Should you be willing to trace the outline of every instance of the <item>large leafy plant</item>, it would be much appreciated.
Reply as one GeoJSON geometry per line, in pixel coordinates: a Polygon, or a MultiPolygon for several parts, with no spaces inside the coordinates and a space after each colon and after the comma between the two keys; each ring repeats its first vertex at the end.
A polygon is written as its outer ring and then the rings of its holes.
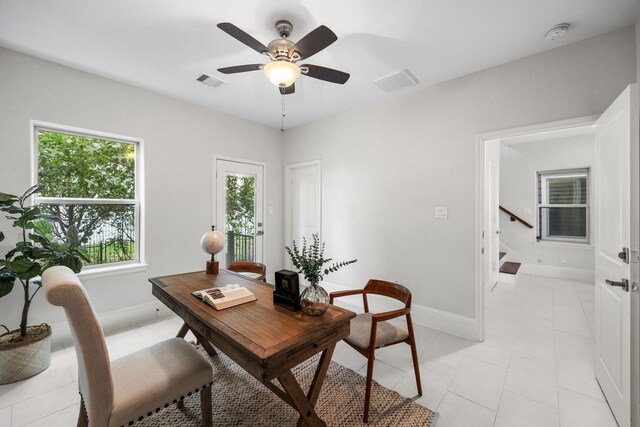
{"type": "MultiPolygon", "coordinates": [[[[27,324],[29,308],[33,299],[41,287],[41,282],[34,279],[40,276],[44,270],[55,265],[63,265],[68,267],[76,273],[82,269],[82,260],[88,260],[85,254],[78,246],[78,237],[76,227],[70,227],[67,232],[67,242],[61,243],[52,241],[53,237],[53,228],[50,221],[56,221],[55,217],[42,214],[39,206],[27,206],[27,199],[41,191],[42,186],[36,185],[27,190],[23,195],[17,196],[0,192],[0,211],[7,213],[6,218],[13,221],[13,226],[21,231],[19,240],[15,243],[15,247],[5,254],[4,258],[0,260],[0,297],[6,296],[12,291],[16,282],[21,283],[24,296],[24,301],[21,318],[20,333],[13,340],[21,340],[27,335],[27,324]]],[[[0,241],[5,240],[5,235],[0,231],[0,241]]],[[[0,325],[9,333],[9,329],[4,325],[0,325]]]]}
{"type": "Polygon", "coordinates": [[[295,241],[292,242],[292,248],[285,246],[287,252],[291,258],[293,266],[298,270],[298,272],[303,274],[306,280],[313,284],[318,284],[327,274],[338,271],[341,268],[350,264],[357,262],[357,259],[346,261],[336,262],[323,269],[324,264],[332,262],[332,258],[324,258],[325,243],[321,243],[318,234],[313,234],[312,237],[313,242],[309,246],[305,237],[302,238],[302,250],[300,251],[295,241]]]}

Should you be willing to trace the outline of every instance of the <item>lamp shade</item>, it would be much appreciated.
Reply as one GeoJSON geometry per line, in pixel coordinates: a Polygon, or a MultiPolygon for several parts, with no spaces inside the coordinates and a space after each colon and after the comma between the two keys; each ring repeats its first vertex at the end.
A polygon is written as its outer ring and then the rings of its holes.
{"type": "Polygon", "coordinates": [[[273,84],[279,87],[287,87],[294,83],[300,75],[300,70],[298,66],[285,60],[279,60],[266,64],[263,71],[273,84]]]}
{"type": "Polygon", "coordinates": [[[203,235],[200,243],[203,250],[207,253],[213,255],[218,253],[222,251],[225,244],[225,240],[224,236],[221,232],[217,231],[209,231],[203,235]]]}

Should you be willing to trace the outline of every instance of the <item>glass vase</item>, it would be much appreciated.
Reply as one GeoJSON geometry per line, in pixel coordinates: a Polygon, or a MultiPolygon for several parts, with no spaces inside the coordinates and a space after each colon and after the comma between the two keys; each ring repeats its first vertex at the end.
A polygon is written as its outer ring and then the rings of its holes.
{"type": "Polygon", "coordinates": [[[327,311],[329,304],[329,297],[326,291],[316,283],[311,283],[303,292],[300,298],[300,303],[302,311],[309,316],[319,316],[323,314],[327,311]]]}

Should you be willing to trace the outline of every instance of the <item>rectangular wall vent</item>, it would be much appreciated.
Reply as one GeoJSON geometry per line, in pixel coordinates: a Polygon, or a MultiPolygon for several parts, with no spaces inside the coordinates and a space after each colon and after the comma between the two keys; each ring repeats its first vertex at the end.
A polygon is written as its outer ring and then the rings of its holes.
{"type": "Polygon", "coordinates": [[[374,83],[380,87],[388,93],[395,92],[405,88],[419,84],[419,82],[417,79],[409,70],[405,69],[405,70],[383,77],[374,81],[374,83]]]}
{"type": "Polygon", "coordinates": [[[225,82],[216,78],[209,76],[205,74],[200,75],[196,80],[206,85],[211,86],[216,88],[222,86],[225,82]]]}

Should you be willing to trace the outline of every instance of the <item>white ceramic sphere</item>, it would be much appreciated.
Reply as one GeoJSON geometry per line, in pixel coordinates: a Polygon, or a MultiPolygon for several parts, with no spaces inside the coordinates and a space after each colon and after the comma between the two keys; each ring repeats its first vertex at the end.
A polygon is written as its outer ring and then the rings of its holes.
{"type": "Polygon", "coordinates": [[[201,246],[203,250],[207,253],[212,254],[216,254],[222,251],[224,247],[225,241],[224,235],[218,231],[209,231],[202,236],[201,242],[201,246]]]}

